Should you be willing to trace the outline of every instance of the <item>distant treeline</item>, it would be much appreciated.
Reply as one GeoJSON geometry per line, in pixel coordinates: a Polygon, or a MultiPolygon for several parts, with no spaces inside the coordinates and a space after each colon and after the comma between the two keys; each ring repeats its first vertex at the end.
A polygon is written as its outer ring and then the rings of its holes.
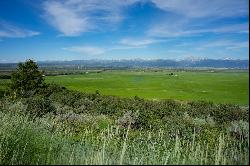
{"type": "MultiPolygon", "coordinates": [[[[47,76],[67,75],[71,75],[80,74],[80,75],[85,74],[96,73],[100,73],[108,71],[118,71],[123,70],[121,71],[141,72],[189,72],[211,72],[215,73],[220,72],[248,72],[248,70],[244,69],[228,69],[208,68],[95,68],[75,69],[75,67],[74,66],[68,67],[70,66],[61,66],[60,68],[52,67],[40,67],[40,71],[44,71],[44,75],[47,76]]],[[[0,79],[9,79],[11,78],[11,74],[17,69],[12,69],[14,70],[0,70],[0,79]]]]}

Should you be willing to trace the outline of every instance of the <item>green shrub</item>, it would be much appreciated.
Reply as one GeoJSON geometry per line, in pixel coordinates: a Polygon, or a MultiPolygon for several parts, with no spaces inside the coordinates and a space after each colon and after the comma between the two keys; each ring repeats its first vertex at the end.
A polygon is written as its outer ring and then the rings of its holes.
{"type": "Polygon", "coordinates": [[[249,121],[248,115],[249,117],[249,112],[240,108],[238,105],[226,104],[220,104],[216,106],[216,108],[211,111],[211,116],[213,116],[218,123],[223,124],[227,124],[231,122],[232,121],[242,120],[249,121]]]}
{"type": "Polygon", "coordinates": [[[93,106],[93,101],[87,98],[81,98],[75,102],[74,105],[75,109],[74,110],[75,113],[86,113],[91,111],[93,106]]]}
{"type": "Polygon", "coordinates": [[[27,108],[27,112],[25,112],[33,116],[42,116],[46,114],[47,113],[55,113],[55,108],[50,99],[40,96],[34,96],[36,97],[29,98],[26,100],[27,108]]]}
{"type": "Polygon", "coordinates": [[[40,95],[46,96],[47,97],[54,93],[56,93],[60,92],[64,89],[66,88],[64,87],[62,87],[56,84],[45,84],[43,88],[42,89],[38,89],[38,92],[36,92],[40,95]]]}
{"type": "Polygon", "coordinates": [[[64,105],[60,103],[56,102],[53,103],[53,104],[55,108],[55,112],[57,115],[66,114],[72,112],[73,112],[74,108],[70,107],[71,106],[64,105]]]}

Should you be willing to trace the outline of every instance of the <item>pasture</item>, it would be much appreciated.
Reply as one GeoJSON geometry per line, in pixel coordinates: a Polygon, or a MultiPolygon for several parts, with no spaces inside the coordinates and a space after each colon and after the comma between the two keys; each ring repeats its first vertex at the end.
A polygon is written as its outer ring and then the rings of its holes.
{"type": "Polygon", "coordinates": [[[125,97],[132,97],[137,96],[143,98],[156,100],[161,99],[173,99],[185,101],[200,100],[211,101],[217,103],[228,103],[244,105],[248,105],[249,93],[249,74],[248,72],[208,71],[173,71],[165,70],[156,72],[154,71],[130,71],[126,70],[118,71],[112,70],[114,71],[105,71],[98,73],[91,73],[91,72],[79,75],[70,75],[48,76],[46,78],[46,82],[59,84],[69,89],[87,92],[94,92],[97,90],[102,94],[107,95],[111,95],[125,97]]]}

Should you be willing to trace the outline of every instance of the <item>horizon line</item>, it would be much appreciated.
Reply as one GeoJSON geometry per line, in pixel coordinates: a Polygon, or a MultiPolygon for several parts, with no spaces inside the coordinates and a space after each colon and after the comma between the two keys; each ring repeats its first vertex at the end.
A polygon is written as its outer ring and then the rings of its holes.
{"type": "Polygon", "coordinates": [[[249,59],[243,59],[225,58],[217,58],[219,59],[211,58],[202,58],[196,57],[198,58],[192,57],[185,57],[187,58],[178,59],[174,59],[168,58],[170,59],[164,58],[132,58],[114,59],[81,59],[63,60],[36,60],[32,58],[29,58],[23,61],[19,61],[13,62],[5,60],[1,60],[0,58],[0,64],[7,64],[14,63],[12,64],[18,63],[22,63],[30,59],[38,63],[49,62],[63,62],[80,61],[136,61],[140,60],[145,61],[165,60],[177,61],[190,60],[190,61],[194,60],[234,60],[249,61],[249,59]]]}

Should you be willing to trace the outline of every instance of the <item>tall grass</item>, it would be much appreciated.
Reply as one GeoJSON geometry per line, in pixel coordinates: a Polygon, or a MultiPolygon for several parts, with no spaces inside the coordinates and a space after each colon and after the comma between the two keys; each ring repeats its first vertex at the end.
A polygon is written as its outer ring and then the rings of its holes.
{"type": "Polygon", "coordinates": [[[209,142],[198,140],[196,132],[194,128],[192,141],[179,136],[177,130],[175,136],[171,137],[166,134],[164,130],[152,131],[146,131],[140,130],[134,131],[128,127],[127,129],[119,128],[119,126],[110,126],[104,129],[98,131],[91,127],[87,127],[76,135],[69,130],[61,130],[60,127],[53,127],[53,119],[49,118],[37,118],[32,120],[27,116],[0,112],[0,164],[92,164],[133,164],[137,165],[148,164],[249,164],[249,141],[245,139],[237,140],[231,140],[227,134],[221,134],[214,140],[216,145],[212,146],[209,142]]]}

